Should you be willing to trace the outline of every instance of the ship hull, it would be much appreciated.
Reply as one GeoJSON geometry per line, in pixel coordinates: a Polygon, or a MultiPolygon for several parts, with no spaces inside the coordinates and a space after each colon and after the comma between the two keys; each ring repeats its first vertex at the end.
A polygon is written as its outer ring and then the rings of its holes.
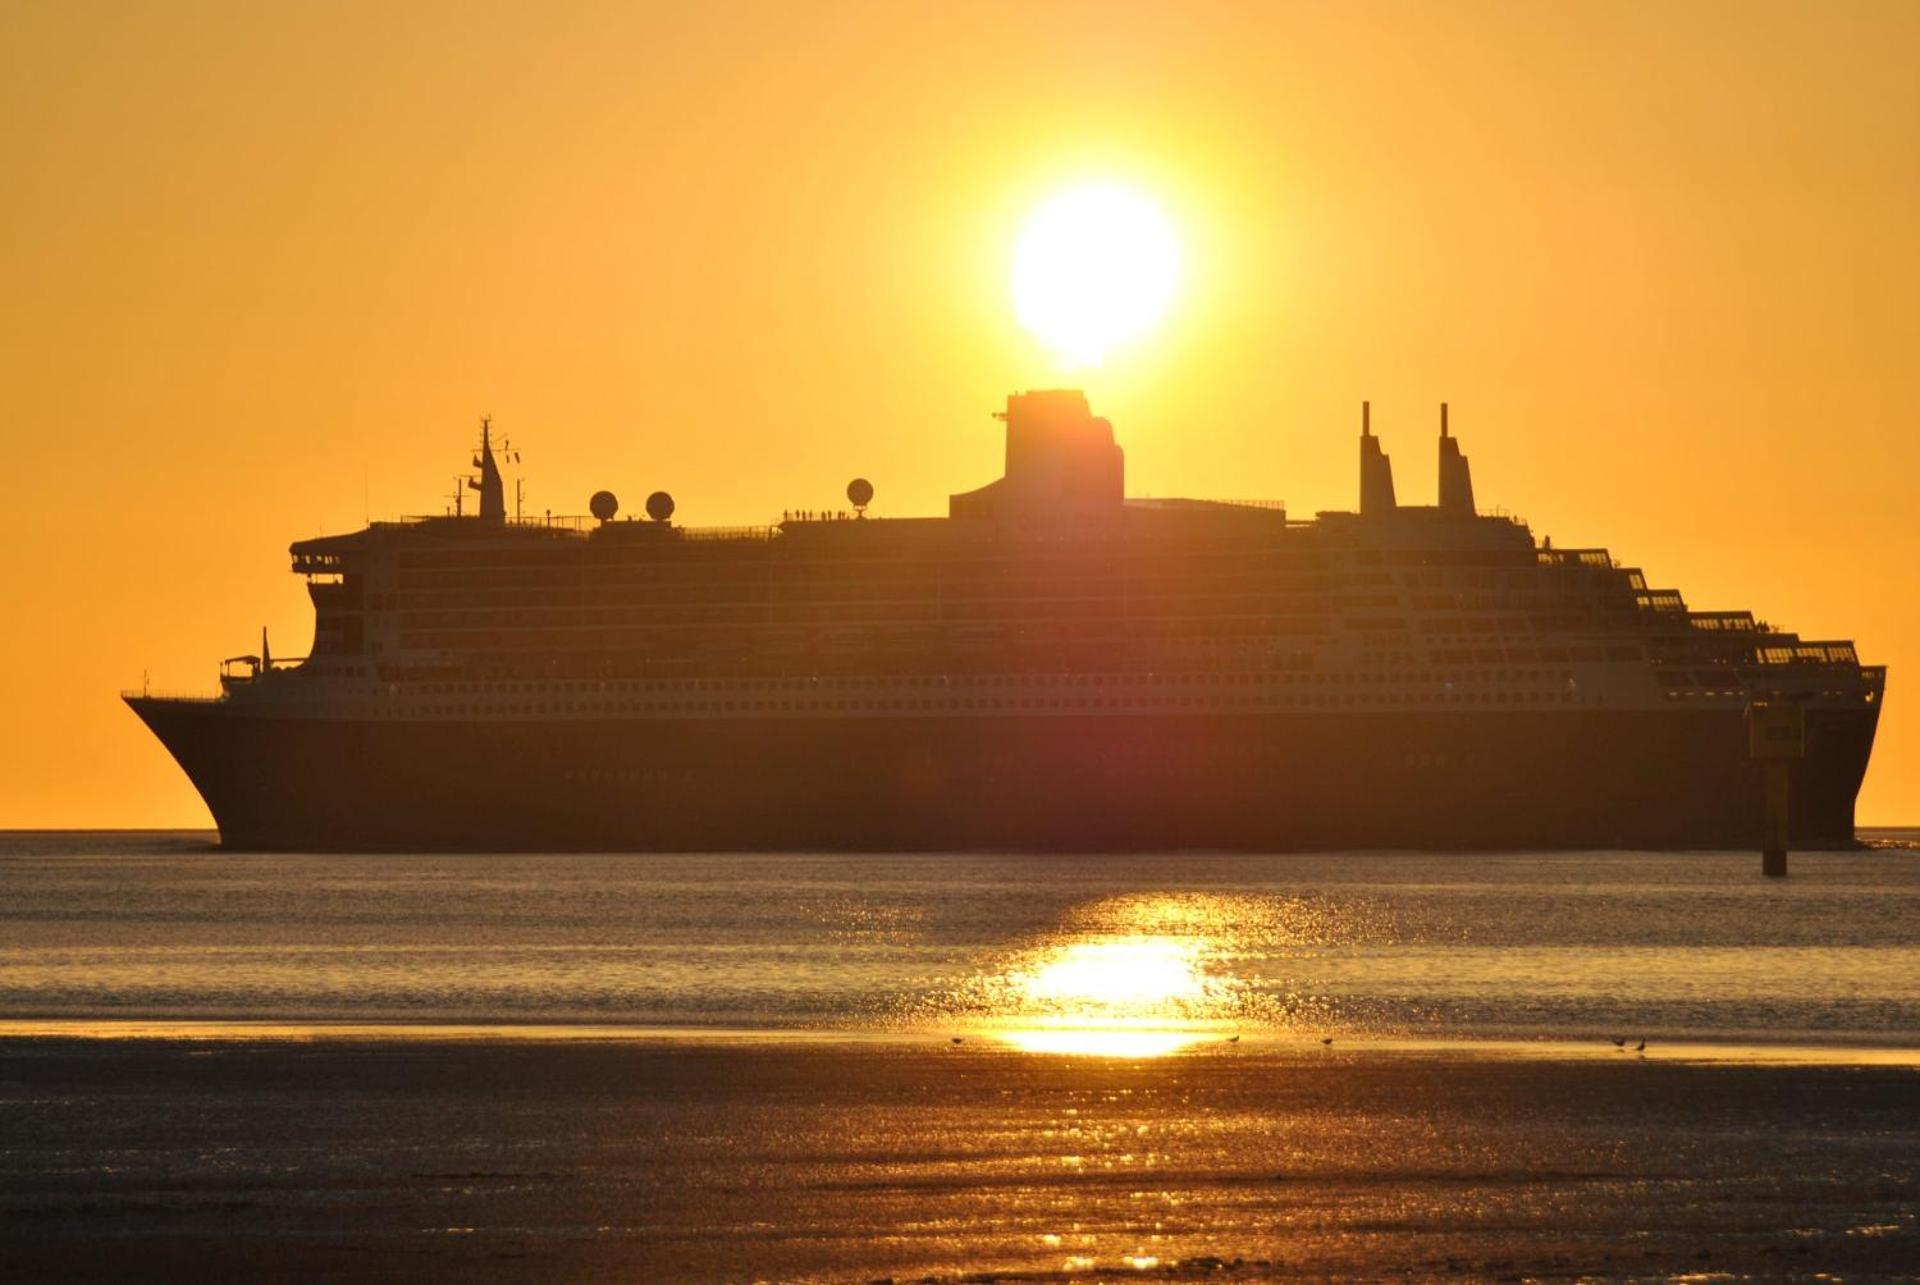
{"type": "MultiPolygon", "coordinates": [[[[205,799],[228,847],[265,850],[714,850],[1212,850],[1726,848],[1758,843],[1764,790],[1738,710],[1087,716],[491,722],[285,718],[238,711],[226,703],[135,698],[128,702],[168,748],[205,799]]],[[[1792,766],[1791,834],[1800,846],[1844,846],[1853,843],[1853,806],[1872,745],[1877,709],[1808,711],[1807,757],[1792,766]]]]}

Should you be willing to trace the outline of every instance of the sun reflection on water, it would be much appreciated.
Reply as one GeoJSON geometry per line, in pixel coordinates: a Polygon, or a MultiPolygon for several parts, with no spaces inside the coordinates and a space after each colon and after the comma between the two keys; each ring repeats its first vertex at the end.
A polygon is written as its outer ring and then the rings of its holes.
{"type": "Polygon", "coordinates": [[[1210,984],[1201,967],[1202,942],[1194,939],[1145,936],[1071,943],[1040,958],[1032,967],[1009,974],[1016,994],[1036,1008],[1062,1007],[1084,1016],[1110,1015],[1129,1018],[1170,1015],[1206,1003],[1210,984]]]}
{"type": "Polygon", "coordinates": [[[1208,1037],[1230,1008],[1234,980],[1210,970],[1208,941],[1199,937],[1138,934],[1072,941],[1038,949],[1009,965],[999,980],[1000,1001],[988,1029],[995,1037],[1025,1052],[1152,1058],[1171,1053],[1208,1037]]]}
{"type": "Polygon", "coordinates": [[[981,1033],[1025,1052],[1120,1057],[1156,1057],[1226,1036],[1240,1024],[1261,1020],[1262,993],[1233,968],[1247,954],[1249,930],[1270,936],[1271,920],[1243,898],[1188,894],[1113,898],[1077,908],[1056,938],[1012,954],[974,980],[968,997],[981,1033]]]}
{"type": "Polygon", "coordinates": [[[1125,1058],[1153,1058],[1173,1053],[1212,1037],[1207,1033],[1189,1030],[1108,1029],[1056,1026],[993,1031],[994,1038],[1023,1052],[1125,1058]]]}
{"type": "Polygon", "coordinates": [[[1334,999],[1305,980],[1329,954],[1395,938],[1390,918],[1364,899],[1332,899],[1306,889],[1287,895],[1223,891],[1131,892],[1089,899],[1063,908],[1052,922],[1019,941],[977,955],[971,971],[908,1003],[901,1016],[913,1027],[938,1029],[959,1043],[975,1037],[1025,1052],[1139,1058],[1165,1055],[1200,1044],[1238,1042],[1243,1036],[1312,1033],[1345,1026],[1334,999]]]}

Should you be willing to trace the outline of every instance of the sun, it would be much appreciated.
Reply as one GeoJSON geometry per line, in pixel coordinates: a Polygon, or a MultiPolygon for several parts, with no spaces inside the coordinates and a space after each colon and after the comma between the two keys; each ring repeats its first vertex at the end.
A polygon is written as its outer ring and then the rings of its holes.
{"type": "Polygon", "coordinates": [[[1050,198],[1029,217],[1015,245],[1012,290],[1017,316],[1025,327],[1069,365],[1098,366],[1112,348],[1143,336],[1155,326],[1173,299],[1180,278],[1180,247],[1172,224],[1154,202],[1138,192],[1118,185],[1098,184],[1075,188],[1050,198]]]}

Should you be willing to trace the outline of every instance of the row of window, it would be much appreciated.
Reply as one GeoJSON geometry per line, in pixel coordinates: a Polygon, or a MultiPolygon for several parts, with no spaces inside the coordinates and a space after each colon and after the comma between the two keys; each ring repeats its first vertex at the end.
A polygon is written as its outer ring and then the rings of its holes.
{"type": "Polygon", "coordinates": [[[1607,696],[1567,690],[1524,690],[1511,692],[1453,691],[1428,694],[1336,692],[1180,695],[1153,701],[1115,697],[992,697],[903,700],[881,699],[635,702],[631,701],[492,702],[480,701],[432,702],[403,709],[380,707],[374,710],[377,717],[534,717],[556,715],[720,715],[982,713],[1071,712],[1159,712],[1190,709],[1229,710],[1353,707],[1607,705],[1607,696]]]}
{"type": "MultiPolygon", "coordinates": [[[[1412,594],[1366,592],[1351,583],[1331,584],[1322,579],[1265,577],[1245,580],[1192,579],[1163,584],[1119,580],[1013,581],[973,585],[862,583],[815,586],[751,580],[711,582],[673,586],[613,586],[562,581],[404,586],[402,592],[367,593],[364,604],[374,611],[580,609],[600,610],[676,606],[826,608],[843,610],[852,605],[923,607],[944,604],[1153,602],[1272,601],[1318,610],[1402,609],[1403,605],[1418,613],[1563,609],[1630,611],[1640,608],[1681,609],[1680,595],[1670,590],[1636,594],[1609,590],[1540,592],[1412,594]]],[[[328,586],[342,602],[357,601],[350,586],[328,586]]]]}
{"type": "MultiPolygon", "coordinates": [[[[957,576],[935,566],[886,561],[820,569],[828,574],[808,574],[805,568],[765,565],[725,569],[697,562],[631,569],[582,566],[520,569],[480,568],[460,573],[401,571],[392,587],[400,592],[374,595],[377,608],[434,597],[455,598],[495,593],[535,601],[548,595],[645,596],[650,600],[722,601],[773,596],[845,601],[903,597],[990,598],[1271,593],[1335,593],[1396,588],[1394,576],[1262,565],[1231,571],[1203,565],[1181,565],[1157,573],[1106,562],[1048,570],[1021,563],[957,576]]],[[[1416,607],[1440,607],[1488,596],[1574,602],[1603,598],[1632,604],[1647,582],[1637,572],[1598,577],[1522,573],[1402,573],[1397,587],[1412,593],[1416,607]]]]}
{"type": "MultiPolygon", "coordinates": [[[[1310,672],[1168,673],[970,676],[959,683],[971,689],[1044,689],[1052,693],[1069,689],[1267,687],[1287,685],[1378,685],[1397,682],[1457,684],[1498,682],[1561,685],[1575,680],[1572,671],[1517,670],[1424,670],[1349,670],[1310,672]]],[[[684,696],[695,693],[753,694],[834,691],[856,691],[876,700],[875,690],[896,691],[937,690],[944,696],[957,683],[940,675],[892,678],[859,677],[699,679],[437,682],[387,686],[388,695],[455,696],[468,699],[478,696],[628,696],[635,693],[684,696]]]]}
{"type": "MultiPolygon", "coordinates": [[[[1665,699],[1670,702],[1683,702],[1716,699],[1738,698],[1746,699],[1749,693],[1739,689],[1722,688],[1718,689],[1670,689],[1665,692],[1665,699]]],[[[1834,701],[1844,700],[1870,705],[1876,701],[1877,694],[1872,688],[1847,690],[1827,689],[1818,693],[1807,691],[1796,693],[1790,698],[1802,700],[1820,697],[1834,701]]]]}
{"type": "MultiPolygon", "coordinates": [[[[1583,574],[1541,564],[1523,549],[1448,552],[1435,550],[1382,557],[1378,551],[1352,551],[1320,546],[1281,548],[1267,542],[1157,542],[1152,546],[1117,547],[1104,541],[1071,551],[1044,551],[1024,542],[1011,547],[982,544],[970,547],[895,548],[817,556],[756,541],[731,548],[724,542],[584,548],[569,540],[522,548],[489,547],[400,551],[392,560],[403,575],[496,575],[515,568],[547,575],[651,574],[663,578],[778,567],[783,575],[830,579],[886,577],[933,579],[1001,579],[1011,577],[1068,577],[1094,574],[1178,577],[1243,572],[1340,570],[1358,578],[1348,567],[1391,565],[1410,567],[1400,575],[1408,582],[1483,585],[1546,576],[1583,574]]],[[[344,562],[299,554],[295,568],[338,569],[344,562]]],[[[1608,560],[1592,570],[1616,571],[1608,560]]],[[[1391,573],[1380,573],[1374,582],[1386,583],[1391,573]]]]}

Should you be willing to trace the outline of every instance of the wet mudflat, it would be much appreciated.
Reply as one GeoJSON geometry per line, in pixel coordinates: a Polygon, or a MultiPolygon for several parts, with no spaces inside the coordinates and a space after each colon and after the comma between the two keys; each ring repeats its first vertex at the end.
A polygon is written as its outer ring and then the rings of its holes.
{"type": "Polygon", "coordinates": [[[500,1280],[1254,1279],[1273,1275],[1555,1277],[1690,1273],[1890,1275],[1920,1268],[1920,1073],[1910,1067],[1690,1064],[1611,1051],[1551,1058],[1329,1048],[1289,1041],[1218,1042],[1147,1060],[1029,1053],[986,1041],[807,1042],[16,1039],[0,1040],[0,1277],[220,1279],[243,1275],[500,1280]]]}

